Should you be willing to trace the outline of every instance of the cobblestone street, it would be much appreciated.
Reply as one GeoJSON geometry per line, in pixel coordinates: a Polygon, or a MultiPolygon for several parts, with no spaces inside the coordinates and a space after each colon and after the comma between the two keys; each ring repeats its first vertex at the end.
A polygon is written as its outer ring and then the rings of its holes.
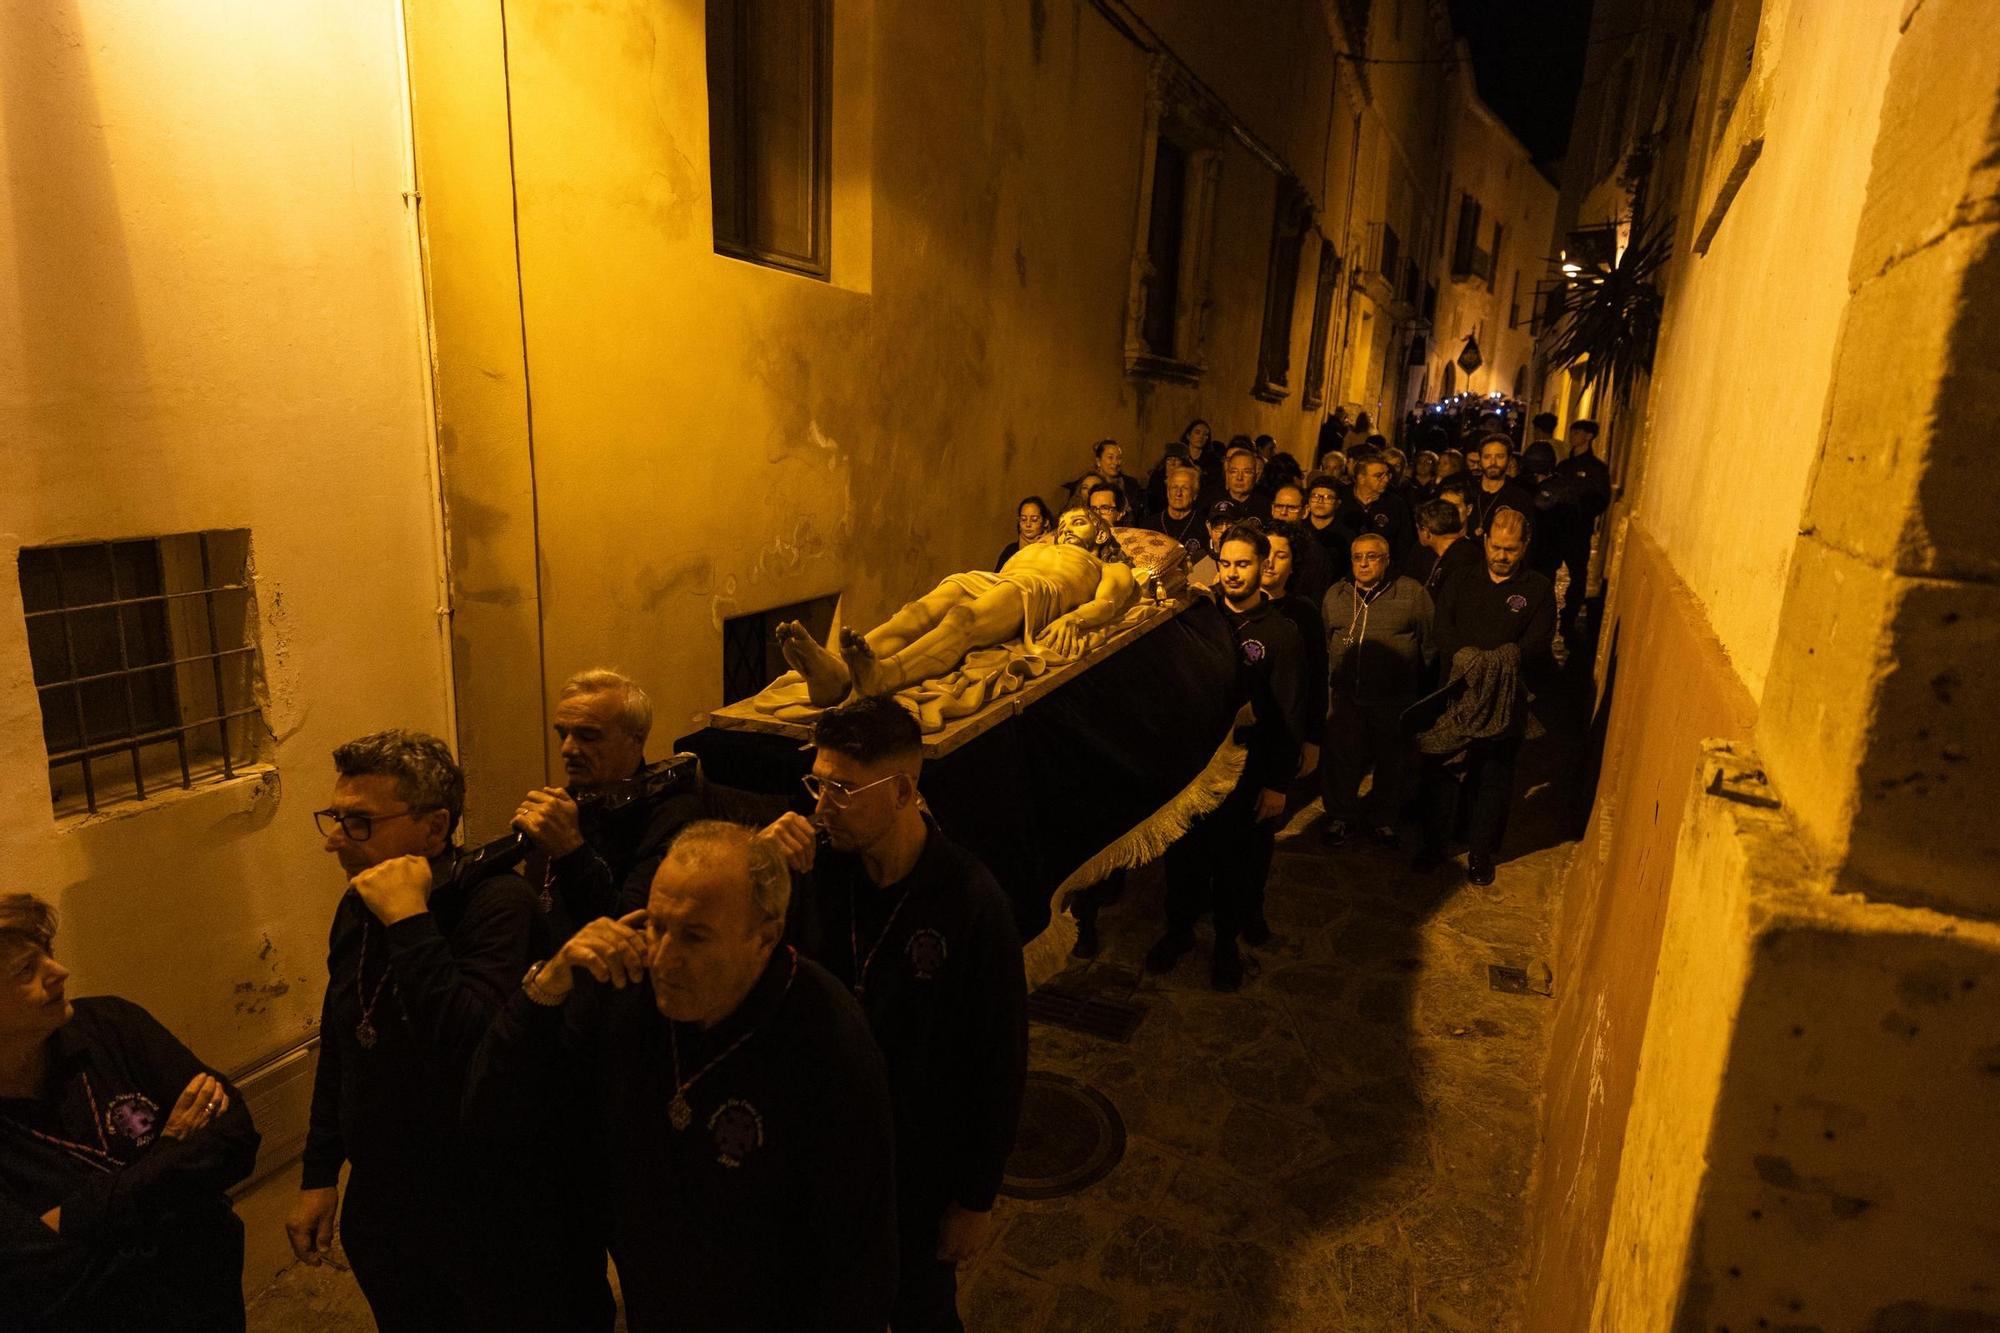
{"type": "Polygon", "coordinates": [[[1464,887],[1453,868],[1419,881],[1406,871],[1407,853],[1356,847],[1324,852],[1313,827],[1279,846],[1267,907],[1276,936],[1240,995],[1211,992],[1201,949],[1167,977],[1138,982],[1140,959],[1158,924],[1159,875],[1152,867],[1104,917],[1106,950],[1090,969],[1149,1009],[1126,1046],[1038,1023],[1032,1028],[1032,1067],[1078,1077],[1110,1095],[1128,1127],[1127,1153],[1106,1179],[1072,1197],[1041,1202],[1005,1201],[997,1241],[964,1276],[969,1327],[1012,1330],[1495,1329],[1514,1327],[1522,1265],[1522,1206],[1533,1151],[1535,1103],[1551,1005],[1542,995],[1492,990],[1488,964],[1529,968],[1545,957],[1551,885],[1568,849],[1557,846],[1505,864],[1492,889],[1464,887]]]}

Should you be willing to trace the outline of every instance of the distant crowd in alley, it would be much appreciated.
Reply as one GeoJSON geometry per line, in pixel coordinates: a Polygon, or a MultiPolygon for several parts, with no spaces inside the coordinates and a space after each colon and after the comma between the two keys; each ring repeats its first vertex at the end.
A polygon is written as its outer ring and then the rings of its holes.
{"type": "MultiPolygon", "coordinates": [[[[1262,897],[1279,822],[1317,795],[1325,806],[1320,838],[1333,847],[1364,837],[1395,848],[1406,818],[1419,829],[1413,871],[1434,871],[1462,832],[1469,883],[1491,885],[1511,805],[1530,688],[1552,667],[1555,633],[1578,631],[1596,523],[1611,501],[1610,472],[1596,452],[1597,423],[1579,418],[1558,442],[1559,418],[1473,398],[1414,415],[1403,425],[1415,455],[1374,432],[1367,414],[1330,416],[1318,435],[1310,472],[1267,435],[1218,441],[1209,421],[1192,420],[1142,480],[1126,471],[1124,446],[1109,438],[1094,443],[1090,467],[1065,486],[1064,505],[1085,505],[1115,526],[1155,529],[1185,547],[1193,584],[1222,608],[1240,648],[1240,692],[1256,709],[1245,776],[1223,806],[1200,821],[1168,854],[1166,928],[1145,959],[1149,971],[1167,972],[1193,947],[1196,918],[1213,918],[1212,984],[1232,991],[1244,977],[1239,941],[1257,947],[1270,938],[1262,897]]],[[[1050,539],[1052,506],[1033,495],[1019,502],[1015,538],[999,554],[1001,566],[1024,544],[1050,539]]],[[[1081,954],[1097,952],[1097,912],[1122,892],[1118,877],[1076,897],[1081,954]]]]}
{"type": "MultiPolygon", "coordinates": [[[[991,874],[932,821],[921,798],[922,742],[915,718],[892,697],[855,697],[819,717],[800,803],[731,790],[646,754],[653,708],[640,683],[602,667],[569,678],[552,708],[565,780],[522,794],[506,839],[462,847],[465,773],[443,740],[389,726],[338,747],[314,821],[342,893],[330,924],[309,1125],[287,1237],[302,1262],[348,1264],[380,1329],[418,1333],[608,1333],[618,1315],[605,1259],[615,1262],[629,1330],[958,1331],[957,1267],[983,1246],[1020,1116],[1027,1061],[1026,985],[1010,903],[991,874]]],[[[1356,419],[1329,419],[1306,470],[1268,436],[1221,442],[1194,420],[1141,481],[1109,439],[1060,498],[1111,525],[1152,527],[1185,547],[1198,595],[1214,599],[1237,649],[1229,702],[1242,704],[1243,775],[1167,852],[1164,919],[1144,965],[1171,972],[1212,917],[1209,983],[1226,992],[1244,984],[1243,952],[1271,942],[1263,901],[1277,831],[1289,814],[1322,799],[1325,843],[1398,843],[1405,823],[1420,829],[1415,869],[1434,872],[1463,833],[1468,881],[1491,885],[1511,803],[1528,693],[1581,611],[1593,529],[1611,497],[1592,422],[1519,419],[1432,414],[1403,428],[1414,457],[1356,419]]],[[[243,1330],[243,1230],[227,1194],[255,1169],[260,1137],[240,1091],[135,1003],[69,995],[51,904],[31,892],[0,893],[0,1328],[27,1330],[243,1330]]],[[[1098,917],[1122,887],[1117,875],[1072,897],[1079,956],[1099,951],[1098,917]]],[[[1051,535],[1059,515],[1030,496],[1000,563],[1051,535]]]]}

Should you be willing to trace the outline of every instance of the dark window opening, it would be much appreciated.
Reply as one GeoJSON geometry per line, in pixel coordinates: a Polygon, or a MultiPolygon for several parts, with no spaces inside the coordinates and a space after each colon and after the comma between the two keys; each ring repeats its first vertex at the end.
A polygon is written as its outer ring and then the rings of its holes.
{"type": "Polygon", "coordinates": [[[1478,202],[1470,194],[1462,195],[1454,243],[1451,268],[1451,277],[1458,278],[1478,275],[1480,261],[1477,247],[1482,210],[1478,202]]]}
{"type": "Polygon", "coordinates": [[[1161,358],[1175,358],[1183,223],[1189,155],[1184,147],[1163,135],[1157,139],[1148,228],[1144,315],[1140,332],[1147,351],[1161,358]]]}
{"type": "Polygon", "coordinates": [[[237,767],[256,761],[259,747],[257,657],[248,577],[249,533],[238,530],[21,549],[18,567],[32,668],[43,724],[56,815],[95,813],[106,804],[145,799],[163,786],[190,787],[199,779],[234,776],[237,767]]]}
{"type": "Polygon", "coordinates": [[[1381,252],[1378,272],[1393,285],[1400,254],[1400,240],[1394,229],[1384,224],[1382,233],[1381,252]]]}
{"type": "Polygon", "coordinates": [[[1281,400],[1288,391],[1291,335],[1302,246],[1311,221],[1311,202],[1295,180],[1280,178],[1277,186],[1257,384],[1252,395],[1269,402],[1281,400]]]}
{"type": "Polygon", "coordinates": [[[779,652],[775,629],[783,622],[797,620],[817,642],[825,643],[830,632],[839,594],[831,594],[789,605],[729,618],[723,625],[723,703],[727,705],[757,694],[790,668],[779,652]]]}
{"type": "Polygon", "coordinates": [[[822,278],[829,275],[830,85],[830,0],[707,0],[707,53],[715,249],[721,254],[822,278]]]}
{"type": "Polygon", "coordinates": [[[1306,409],[1315,409],[1322,405],[1331,319],[1339,262],[1330,241],[1322,238],[1320,242],[1316,288],[1306,370],[1302,392],[1302,406],[1306,409]]]}

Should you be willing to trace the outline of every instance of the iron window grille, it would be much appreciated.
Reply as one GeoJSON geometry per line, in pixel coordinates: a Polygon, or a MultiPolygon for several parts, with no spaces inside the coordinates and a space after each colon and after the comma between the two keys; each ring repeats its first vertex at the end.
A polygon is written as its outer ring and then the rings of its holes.
{"type": "Polygon", "coordinates": [[[809,600],[727,619],[723,627],[723,701],[725,705],[756,695],[790,667],[783,659],[775,639],[778,624],[797,619],[817,643],[827,641],[839,596],[834,593],[809,600]]]}
{"type": "Polygon", "coordinates": [[[97,812],[108,805],[145,799],[165,787],[191,788],[199,780],[231,777],[259,756],[258,662],[249,571],[249,532],[220,530],[147,538],[22,548],[18,568],[33,674],[43,721],[53,806],[58,816],[97,812]]]}

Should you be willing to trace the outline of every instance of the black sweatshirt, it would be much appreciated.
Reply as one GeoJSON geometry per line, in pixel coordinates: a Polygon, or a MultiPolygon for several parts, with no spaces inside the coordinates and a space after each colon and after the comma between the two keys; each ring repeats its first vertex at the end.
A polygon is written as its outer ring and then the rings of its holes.
{"type": "Polygon", "coordinates": [[[1474,484],[1468,495],[1471,507],[1466,529],[1468,536],[1484,538],[1493,514],[1503,507],[1516,510],[1532,523],[1537,513],[1532,492],[1512,480],[1506,480],[1496,492],[1486,492],[1482,482],[1474,484]]]}
{"type": "Polygon", "coordinates": [[[179,1140],[158,1137],[183,1089],[200,1072],[219,1078],[142,1008],[109,996],[76,999],[72,1019],[52,1036],[45,1097],[0,1100],[0,1327],[20,1331],[185,1330],[191,1333],[243,1328],[242,1231],[224,1192],[252,1171],[260,1140],[240,1093],[225,1081],[230,1107],[206,1126],[179,1140]],[[50,1230],[39,1218],[60,1206],[59,1231],[50,1230]]]}
{"type": "Polygon", "coordinates": [[[1028,1058],[1023,956],[1009,900],[988,869],[932,825],[911,873],[896,884],[877,888],[855,854],[823,850],[797,894],[804,951],[851,989],[865,964],[860,1001],[886,1060],[896,1128],[899,1214],[908,1244],[930,1254],[944,1207],[951,1202],[974,1212],[991,1209],[1016,1133],[1028,1058]]]}
{"type": "Polygon", "coordinates": [[[1239,787],[1247,785],[1253,790],[1287,791],[1296,775],[1302,744],[1309,734],[1301,706],[1307,696],[1302,679],[1306,666],[1304,647],[1293,624],[1273,602],[1259,594],[1260,601],[1246,612],[1235,611],[1219,598],[1217,603],[1230,625],[1238,647],[1238,697],[1250,701],[1255,718],[1253,725],[1237,734],[1250,751],[1239,787]]]}
{"type": "Polygon", "coordinates": [[[1317,724],[1323,724],[1329,712],[1329,647],[1324,617],[1319,603],[1303,593],[1294,593],[1275,600],[1273,604],[1290,621],[1300,637],[1304,665],[1300,675],[1301,696],[1298,715],[1306,726],[1301,742],[1318,744],[1320,733],[1317,724]]]}
{"type": "Polygon", "coordinates": [[[1469,565],[1483,566],[1483,549],[1479,541],[1461,537],[1449,545],[1442,556],[1421,544],[1414,548],[1410,558],[1401,572],[1416,581],[1435,599],[1445,582],[1454,577],[1458,570],[1469,565]]]}
{"type": "Polygon", "coordinates": [[[520,982],[531,959],[546,954],[544,929],[526,881],[512,873],[490,874],[467,886],[453,878],[449,859],[431,863],[438,881],[427,910],[385,928],[351,889],[341,898],[332,924],[317,1068],[303,1162],[302,1188],[333,1186],[344,1160],[359,1170],[395,1171],[410,1179],[453,1184],[470,1161],[456,1128],[466,1073],[486,1026],[520,982]],[[373,1047],[364,1046],[358,1034],[365,997],[372,998],[373,1047]]]}
{"type": "Polygon", "coordinates": [[[713,1028],[673,1024],[681,1080],[690,1079],[747,1033],[754,1034],[686,1088],[693,1119],[686,1130],[672,1129],[668,1109],[677,1087],[669,1028],[645,982],[614,991],[581,976],[566,1006],[540,1007],[518,992],[498,1016],[480,1049],[466,1105],[468,1125],[483,1134],[525,1139],[543,1132],[568,1103],[549,1091],[588,1081],[611,1166],[602,1186],[613,1201],[612,1243],[632,1333],[693,1329],[709,1333],[881,1333],[897,1289],[893,1128],[883,1061],[854,997],[823,968],[780,946],[742,1006],[713,1028]]]}
{"type": "MultiPolygon", "coordinates": [[[[1389,542],[1391,561],[1400,560],[1416,541],[1414,517],[1409,502],[1393,488],[1364,505],[1351,494],[1336,511],[1338,521],[1356,535],[1371,531],[1389,542]]],[[[1338,573],[1344,577],[1351,572],[1351,564],[1344,563],[1338,573]]]]}
{"type": "Polygon", "coordinates": [[[550,862],[531,856],[528,879],[545,885],[542,897],[553,941],[558,945],[589,921],[606,916],[616,917],[646,904],[652,879],[674,837],[684,825],[698,819],[727,819],[763,826],[788,809],[785,799],[756,796],[702,780],[692,789],[650,800],[637,800],[610,810],[584,802],[579,809],[579,827],[585,845],[550,862]]]}
{"type": "Polygon", "coordinates": [[[1556,620],[1555,594],[1548,578],[1520,563],[1509,580],[1495,584],[1484,565],[1464,567],[1443,586],[1437,599],[1434,636],[1438,647],[1440,681],[1449,679],[1453,657],[1460,647],[1492,649],[1511,643],[1519,645],[1521,677],[1524,687],[1552,665],[1551,650],[1556,620]]]}

